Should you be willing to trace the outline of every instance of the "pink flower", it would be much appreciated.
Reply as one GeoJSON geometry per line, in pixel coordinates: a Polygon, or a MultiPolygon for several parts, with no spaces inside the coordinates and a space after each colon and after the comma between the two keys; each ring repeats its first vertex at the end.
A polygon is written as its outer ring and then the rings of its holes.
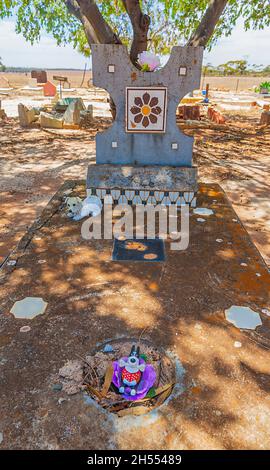
{"type": "Polygon", "coordinates": [[[140,66],[141,66],[143,71],[151,71],[149,72],[155,71],[159,66],[160,68],[160,61],[159,57],[152,53],[145,51],[138,55],[138,62],[140,66]]]}

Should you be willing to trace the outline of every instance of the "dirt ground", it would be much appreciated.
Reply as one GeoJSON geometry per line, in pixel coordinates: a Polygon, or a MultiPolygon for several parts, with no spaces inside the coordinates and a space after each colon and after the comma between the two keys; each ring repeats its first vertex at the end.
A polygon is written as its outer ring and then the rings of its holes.
{"type": "MultiPolygon", "coordinates": [[[[61,208],[64,188],[43,212],[49,201],[67,180],[85,180],[88,165],[95,162],[95,134],[109,125],[108,119],[96,115],[94,128],[90,131],[45,131],[38,128],[21,129],[16,118],[0,123],[0,198],[0,257],[2,264],[8,255],[18,260],[16,268],[4,266],[1,271],[0,328],[0,363],[2,378],[0,431],[3,435],[2,448],[57,449],[104,449],[125,448],[166,449],[269,449],[270,436],[269,379],[269,315],[261,312],[262,326],[253,332],[241,331],[224,320],[224,310],[232,305],[247,305],[257,311],[269,308],[269,272],[262,258],[270,266],[270,203],[269,199],[270,149],[270,128],[258,126],[261,109],[256,107],[239,112],[228,112],[226,125],[220,126],[202,121],[193,125],[182,125],[185,132],[195,137],[194,162],[199,167],[200,190],[198,204],[213,208],[214,213],[204,225],[191,216],[191,241],[188,251],[176,254],[167,250],[168,257],[165,264],[111,263],[111,241],[90,243],[83,241],[80,235],[80,224],[69,221],[61,208]],[[116,337],[138,337],[146,328],[145,339],[174,353],[181,376],[186,370],[187,384],[176,391],[169,402],[148,417],[116,418],[102,412],[86,397],[79,394],[69,397],[52,389],[55,375],[65,362],[86,354],[100,342],[116,337]],[[42,297],[49,303],[46,313],[33,320],[15,319],[9,312],[13,302],[28,295],[42,297]],[[31,325],[29,333],[20,333],[20,326],[31,325]],[[39,224],[27,232],[37,217],[43,214],[39,224]],[[255,249],[245,229],[259,250],[255,249]],[[233,203],[234,212],[225,196],[233,203]]],[[[77,193],[85,195],[85,187],[80,186],[77,193]]]]}
{"type": "MultiPolygon", "coordinates": [[[[96,116],[94,129],[90,131],[68,131],[57,133],[41,130],[39,128],[25,129],[20,128],[17,118],[0,124],[0,171],[1,175],[0,184],[1,203],[0,212],[0,263],[15,246],[25,231],[39,214],[64,181],[76,178],[82,179],[86,177],[87,165],[95,162],[95,133],[110,125],[110,120],[96,116]]],[[[260,108],[247,108],[247,111],[225,113],[227,120],[225,127],[210,124],[205,127],[204,122],[194,127],[185,127],[184,132],[195,136],[194,163],[199,167],[199,181],[220,183],[230,199],[234,207],[266,262],[270,265],[270,202],[269,198],[270,184],[270,129],[259,126],[260,108]]]]}
{"type": "Polygon", "coordinates": [[[63,198],[70,186],[76,195],[82,195],[86,189],[82,185],[73,184],[61,188],[43,213],[37,224],[26,234],[12,258],[17,260],[17,267],[5,266],[0,276],[1,302],[0,343],[1,347],[1,401],[0,428],[3,439],[0,448],[13,449],[269,449],[270,436],[269,375],[270,318],[263,310],[269,306],[269,271],[219,186],[215,184],[199,185],[198,206],[211,207],[213,213],[205,223],[200,223],[194,213],[190,220],[190,241],[187,251],[171,251],[169,241],[165,242],[166,260],[161,263],[111,262],[112,240],[83,240],[80,233],[80,222],[76,223],[67,218],[62,208],[63,198]],[[156,347],[165,349],[174,362],[177,376],[172,395],[160,406],[146,415],[119,417],[97,406],[96,402],[83,392],[69,395],[63,390],[54,390],[57,373],[68,361],[84,357],[101,343],[117,338],[137,338],[142,337],[156,347]],[[260,313],[262,324],[254,331],[240,330],[225,320],[224,311],[232,305],[246,305],[260,313]],[[9,313],[14,301],[29,296],[43,297],[48,304],[46,312],[31,320],[15,318],[9,313]],[[21,332],[20,327],[30,326],[30,331],[21,332]]]}

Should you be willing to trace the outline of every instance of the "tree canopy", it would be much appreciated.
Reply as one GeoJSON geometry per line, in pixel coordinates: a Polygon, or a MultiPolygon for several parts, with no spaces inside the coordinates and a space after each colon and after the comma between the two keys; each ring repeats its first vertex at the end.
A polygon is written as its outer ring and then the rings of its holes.
{"type": "MultiPolygon", "coordinates": [[[[70,0],[0,0],[0,18],[7,18],[12,16],[16,22],[16,32],[22,34],[24,38],[32,43],[39,40],[42,30],[52,35],[59,45],[70,43],[77,49],[87,55],[90,51],[85,25],[71,11],[74,4],[81,6],[82,3],[96,4],[104,19],[121,42],[130,46],[134,29],[131,21],[131,15],[127,13],[127,2],[120,0],[104,0],[100,1],[88,0],[83,2],[70,0]]],[[[189,0],[139,0],[141,11],[150,18],[147,43],[149,48],[160,54],[168,53],[172,45],[185,44],[199,25],[210,2],[206,0],[195,1],[189,0]]],[[[228,0],[226,8],[223,13],[217,20],[215,29],[207,45],[209,49],[221,35],[230,35],[238,19],[242,16],[245,29],[260,29],[270,25],[270,5],[269,0],[228,0]]]]}

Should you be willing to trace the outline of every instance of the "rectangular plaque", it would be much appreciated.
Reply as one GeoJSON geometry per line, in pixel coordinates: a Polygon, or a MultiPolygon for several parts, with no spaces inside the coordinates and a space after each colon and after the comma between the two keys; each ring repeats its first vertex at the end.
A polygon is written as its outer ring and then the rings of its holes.
{"type": "Polygon", "coordinates": [[[126,87],[126,132],[133,133],[165,133],[166,129],[167,97],[167,87],[126,87]]]}

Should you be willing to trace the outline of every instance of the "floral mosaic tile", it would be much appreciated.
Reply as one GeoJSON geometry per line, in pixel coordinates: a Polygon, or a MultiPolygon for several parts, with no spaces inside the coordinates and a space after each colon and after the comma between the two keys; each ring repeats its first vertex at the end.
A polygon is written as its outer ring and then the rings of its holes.
{"type": "Polygon", "coordinates": [[[154,132],[163,133],[166,131],[167,96],[167,87],[144,87],[140,88],[134,87],[126,87],[126,131],[135,133],[138,132],[156,133],[154,132]]]}

